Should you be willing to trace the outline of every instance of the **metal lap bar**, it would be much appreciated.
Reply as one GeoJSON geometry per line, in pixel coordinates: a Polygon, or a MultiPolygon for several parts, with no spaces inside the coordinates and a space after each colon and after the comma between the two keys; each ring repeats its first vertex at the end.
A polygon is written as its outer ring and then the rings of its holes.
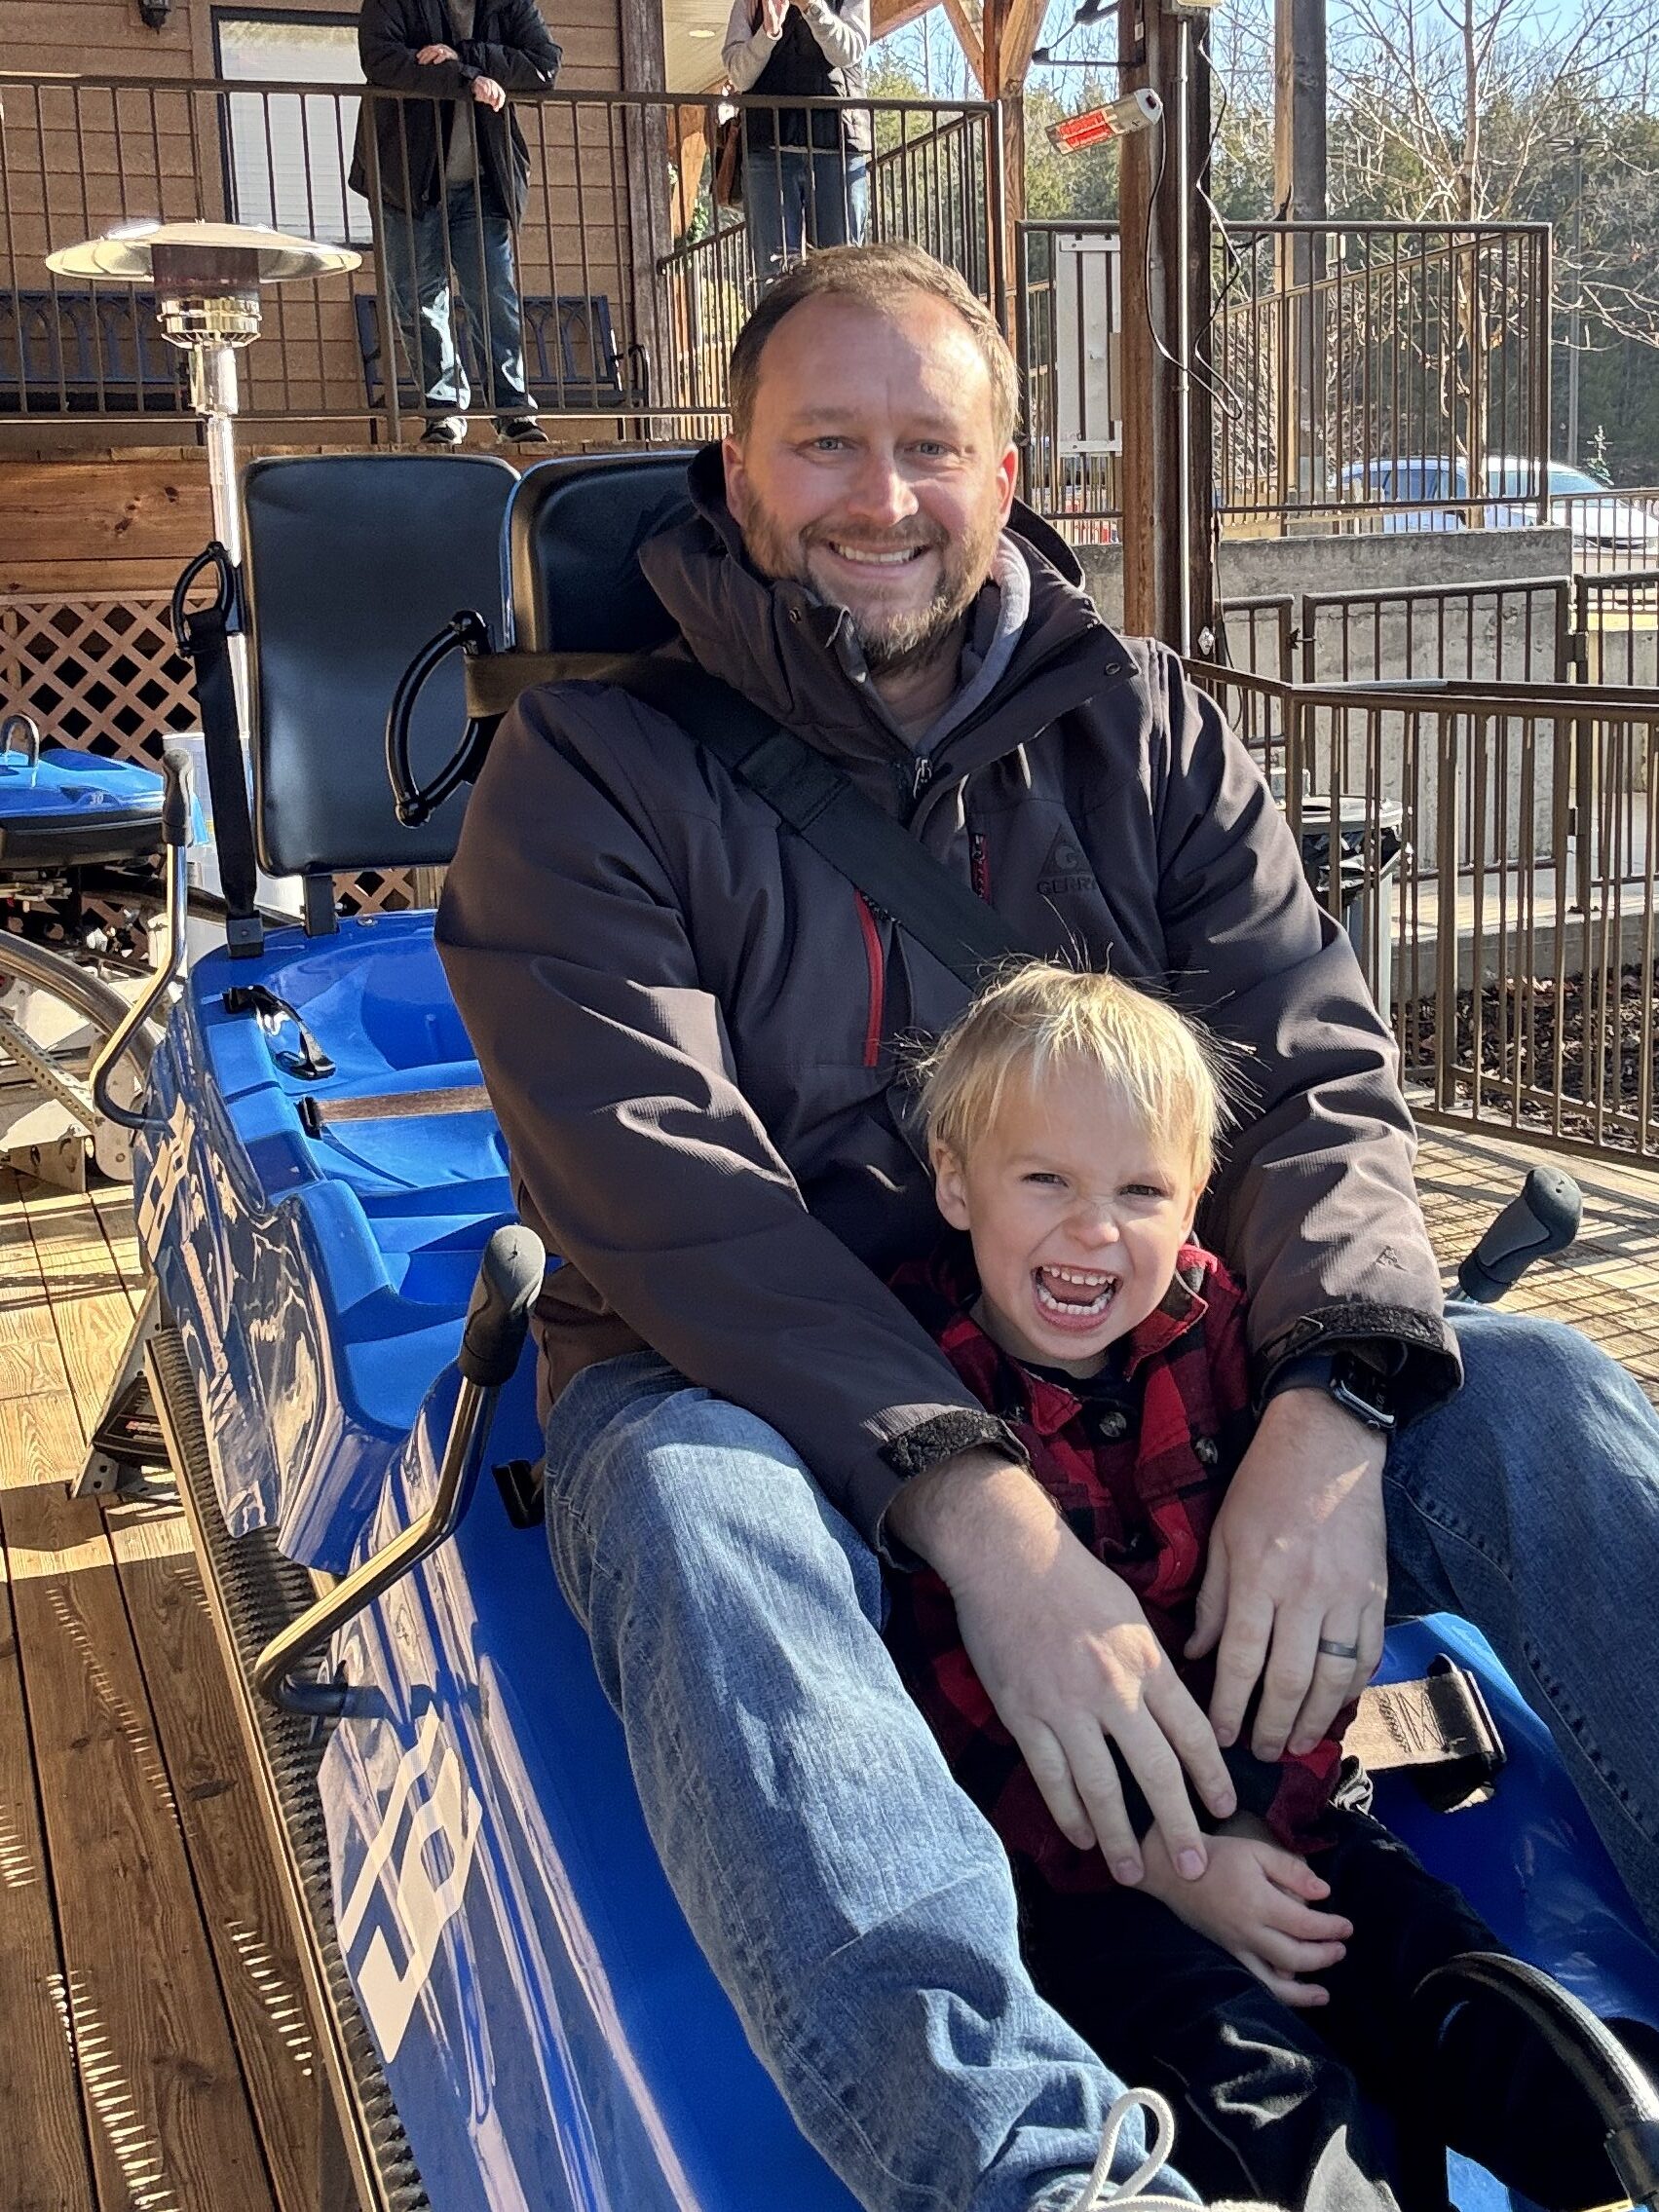
{"type": "Polygon", "coordinates": [[[334,1586],[263,1648],[251,1674],[257,1693],[281,1708],[334,1719],[349,1713],[352,1690],[345,1681],[294,1679],[295,1668],[326,1648],[336,1631],[435,1549],[459,1526],[473,1494],[498,1391],[516,1369],[526,1333],[531,1304],[542,1283],[546,1262],[544,1248],[531,1231],[514,1224],[497,1229],[484,1252],[456,1360],[461,1379],[432,1502],[424,1515],[334,1586]]]}
{"type": "Polygon", "coordinates": [[[1372,1773],[1411,1769],[1427,1798],[1446,1811],[1486,1796],[1507,1754],[1475,1676],[1442,1654],[1421,1679],[1372,1685],[1362,1694],[1356,1718],[1343,1734],[1343,1748],[1372,1773]]]}

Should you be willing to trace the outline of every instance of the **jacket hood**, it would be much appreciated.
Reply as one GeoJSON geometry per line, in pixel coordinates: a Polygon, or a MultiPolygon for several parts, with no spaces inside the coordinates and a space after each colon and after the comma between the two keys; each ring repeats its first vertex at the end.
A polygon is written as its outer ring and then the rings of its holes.
{"type": "MultiPolygon", "coordinates": [[[[768,579],[752,564],[726,500],[720,447],[711,443],[696,455],[687,477],[695,513],[648,541],[639,553],[641,567],[698,662],[801,736],[845,760],[890,764],[911,754],[851,672],[850,617],[795,579],[768,579]]],[[[943,746],[953,766],[968,771],[1031,736],[1041,725],[1131,673],[1129,650],[1101,620],[1082,587],[1082,572],[1071,547],[1040,518],[1016,501],[1004,535],[1028,565],[1032,586],[1030,614],[1008,667],[983,706],[943,746]],[[1000,712],[1017,698],[1020,711],[1012,721],[1000,712]]]]}

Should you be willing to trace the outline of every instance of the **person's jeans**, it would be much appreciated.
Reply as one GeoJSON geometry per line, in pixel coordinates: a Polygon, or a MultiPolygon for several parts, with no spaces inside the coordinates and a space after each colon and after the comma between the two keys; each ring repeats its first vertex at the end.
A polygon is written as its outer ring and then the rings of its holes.
{"type": "Polygon", "coordinates": [[[869,192],[867,156],[853,151],[745,146],[743,201],[757,285],[764,286],[801,256],[806,244],[821,247],[863,243],[867,224],[869,192]]]}
{"type": "MultiPolygon", "coordinates": [[[[1021,2212],[1054,2176],[1088,2172],[1118,2081],[1034,1991],[1020,1960],[1012,1874],[999,1839],[952,1780],[926,1724],[902,1688],[879,1634],[882,1582],[874,1553],[825,1501],[785,1441],[758,1418],[690,1384],[656,1357],[639,1353],[585,1370],[565,1389],[548,1418],[546,1504],[553,1562],[623,1726],[648,1827],[691,1928],[802,2130],[870,2212],[1021,2212]]],[[[1120,2139],[1117,2179],[1139,2163],[1145,2141],[1136,2115],[1120,2139]]]]}
{"type": "MultiPolygon", "coordinates": [[[[564,1391],[547,1423],[547,1522],[554,1564],[622,1722],[651,1834],[693,1931],[805,2133],[872,2212],[1016,2212],[1045,2176],[1087,2168],[1115,2080],[1036,1994],[1019,1959],[1011,1874],[997,1836],[956,1785],[881,1642],[879,1565],[775,1432],[643,1353],[587,1370],[564,1391]]],[[[1524,1317],[1479,1311],[1457,1320],[1469,1375],[1462,1393],[1395,1441],[1386,1474],[1393,1610],[1460,1611],[1481,1627],[1546,1721],[1640,1909],[1659,1930],[1659,1421],[1631,1378],[1572,1331],[1524,1317]]],[[[1362,2201],[1339,2175],[1325,2204],[1362,2201]]]]}
{"type": "Polygon", "coordinates": [[[457,341],[452,296],[458,290],[467,317],[474,361],[487,365],[487,405],[503,420],[533,412],[523,360],[521,312],[513,265],[511,225],[505,214],[492,210],[482,193],[470,186],[449,192],[444,202],[416,215],[390,206],[383,210],[381,240],[390,289],[403,344],[433,416],[465,412],[471,391],[457,341]]]}

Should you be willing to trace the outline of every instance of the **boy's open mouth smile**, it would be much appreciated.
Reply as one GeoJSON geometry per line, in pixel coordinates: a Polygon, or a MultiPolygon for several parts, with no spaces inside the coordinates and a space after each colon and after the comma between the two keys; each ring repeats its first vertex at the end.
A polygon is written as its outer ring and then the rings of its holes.
{"type": "Polygon", "coordinates": [[[1032,1278],[1036,1302],[1043,1316],[1058,1327],[1082,1330],[1091,1329],[1108,1311],[1119,1287],[1119,1277],[1104,1271],[1043,1265],[1034,1269],[1032,1278]]]}

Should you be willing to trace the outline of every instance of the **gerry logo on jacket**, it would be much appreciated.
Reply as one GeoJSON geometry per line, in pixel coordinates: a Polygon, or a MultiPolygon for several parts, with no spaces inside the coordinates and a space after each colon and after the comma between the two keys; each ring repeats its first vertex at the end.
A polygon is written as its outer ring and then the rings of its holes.
{"type": "Polygon", "coordinates": [[[1060,896],[1092,890],[1096,887],[1096,879],[1070,830],[1062,829],[1055,837],[1041,869],[1037,887],[1039,895],[1047,897],[1060,896]]]}

